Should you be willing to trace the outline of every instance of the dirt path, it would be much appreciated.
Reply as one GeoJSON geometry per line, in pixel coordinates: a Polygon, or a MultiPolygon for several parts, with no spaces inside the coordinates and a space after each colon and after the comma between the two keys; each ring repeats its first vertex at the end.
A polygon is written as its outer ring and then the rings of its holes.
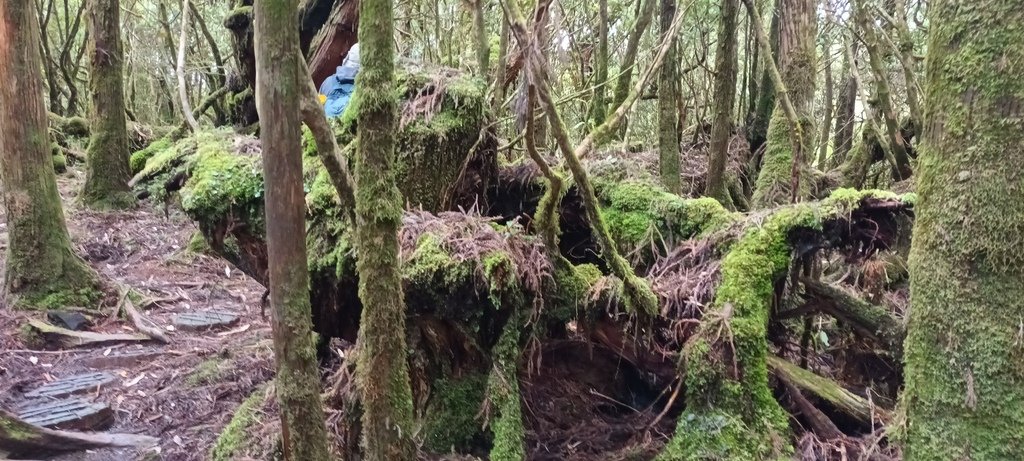
{"type": "MultiPolygon", "coordinates": [[[[75,396],[87,401],[107,403],[115,413],[111,431],[146,434],[161,439],[158,448],[109,450],[62,455],[61,460],[133,460],[137,459],[206,460],[211,446],[242,400],[274,375],[269,324],[260,314],[260,300],[264,288],[222,260],[189,251],[186,247],[196,227],[177,211],[166,217],[160,207],[146,202],[130,212],[99,213],[80,209],[74,202],[74,195],[84,178],[84,172],[74,169],[58,178],[75,250],[103,276],[159,301],[144,312],[170,336],[170,344],[149,343],[52,351],[33,351],[26,348],[20,328],[28,318],[47,319],[43,312],[15,312],[0,308],[0,406],[15,410],[33,401],[25,394],[57,379],[98,371],[112,374],[116,380],[98,389],[75,396]],[[177,314],[209,310],[226,311],[239,317],[236,325],[206,332],[187,332],[168,329],[177,314]]],[[[112,316],[116,299],[99,308],[101,313],[93,318],[91,330],[101,332],[135,332],[130,323],[112,316]]],[[[0,223],[0,249],[6,251],[6,223],[0,223]]]]}

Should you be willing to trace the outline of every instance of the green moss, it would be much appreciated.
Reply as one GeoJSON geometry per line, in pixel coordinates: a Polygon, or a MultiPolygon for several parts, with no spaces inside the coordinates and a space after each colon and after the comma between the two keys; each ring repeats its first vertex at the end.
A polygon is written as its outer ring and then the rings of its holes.
{"type": "Polygon", "coordinates": [[[262,165],[259,157],[235,154],[230,149],[224,137],[213,134],[208,137],[197,137],[197,148],[190,178],[181,191],[182,209],[202,225],[215,225],[228,217],[245,223],[254,231],[263,232],[263,190],[262,165]]]}
{"type": "Polygon", "coordinates": [[[226,364],[224,360],[219,357],[215,357],[206,360],[202,362],[186,377],[185,382],[189,387],[195,387],[216,382],[223,376],[223,368],[226,364]]]}
{"type": "Polygon", "coordinates": [[[579,308],[590,298],[592,287],[604,276],[599,268],[592,264],[573,265],[564,259],[555,262],[554,281],[556,294],[552,302],[546,308],[545,315],[550,318],[562,322],[578,317],[579,308]]]}
{"type": "Polygon", "coordinates": [[[222,430],[210,452],[210,461],[228,461],[237,459],[241,453],[250,437],[249,430],[257,421],[257,413],[264,400],[264,393],[261,386],[248,396],[235,411],[231,421],[222,430]]]}
{"type": "Polygon", "coordinates": [[[525,432],[523,426],[518,379],[519,333],[518,315],[514,315],[509,320],[492,352],[494,366],[487,383],[487,396],[494,411],[490,427],[494,435],[493,443],[489,458],[493,461],[520,461],[526,459],[525,448],[525,432]]]}
{"type": "MultiPolygon", "coordinates": [[[[130,156],[129,164],[132,174],[137,174],[142,171],[146,167],[149,160],[158,154],[169,150],[174,144],[170,139],[165,137],[155,141],[143,149],[135,152],[130,156]]],[[[158,168],[168,161],[165,158],[162,162],[155,163],[151,170],[158,168]]]]}
{"type": "Polygon", "coordinates": [[[67,160],[63,153],[58,152],[58,153],[52,156],[52,162],[55,173],[63,173],[67,171],[67,160]]]}
{"type": "Polygon", "coordinates": [[[212,249],[202,233],[197,231],[192,234],[186,246],[186,250],[194,254],[212,254],[212,249]]]}
{"type": "Polygon", "coordinates": [[[464,453],[469,451],[476,445],[486,441],[481,439],[482,428],[477,419],[484,397],[487,381],[486,374],[473,374],[459,378],[446,378],[435,381],[432,387],[434,393],[424,413],[425,417],[423,422],[424,444],[427,449],[435,453],[445,453],[449,452],[464,453]]]}
{"type": "Polygon", "coordinates": [[[695,237],[699,237],[721,229],[738,219],[738,214],[729,211],[713,198],[686,199],[670,193],[653,181],[637,179],[614,180],[607,178],[595,180],[596,192],[603,205],[602,212],[609,229],[623,253],[630,254],[640,250],[649,250],[652,241],[670,243],[695,237]]]}
{"type": "Polygon", "coordinates": [[[726,255],[721,266],[722,281],[717,289],[713,307],[705,314],[698,334],[685,349],[687,415],[679,421],[674,437],[661,459],[681,460],[716,459],[772,459],[788,455],[788,422],[786,414],[775,399],[768,384],[767,346],[767,328],[775,291],[774,284],[789,268],[792,250],[789,238],[792,231],[799,228],[821,230],[824,220],[841,217],[849,213],[865,198],[896,198],[893,194],[882,191],[863,191],[840,189],[818,204],[799,204],[779,208],[761,224],[747,229],[726,255]],[[708,434],[704,426],[725,424],[708,434]]]}
{"type": "Polygon", "coordinates": [[[725,412],[712,412],[708,414],[697,414],[685,411],[679,418],[680,429],[685,426],[686,430],[677,432],[657,457],[656,461],[724,460],[747,461],[759,461],[764,460],[747,446],[747,436],[750,432],[744,422],[725,412]]]}
{"type": "MultiPolygon", "coordinates": [[[[794,156],[790,124],[786,119],[782,107],[777,106],[769,123],[765,151],[761,168],[758,175],[752,200],[754,208],[762,208],[789,203],[792,193],[793,160],[794,156]]],[[[807,162],[813,155],[813,122],[809,119],[801,119],[800,130],[803,149],[802,168],[797,196],[805,199],[809,194],[812,176],[807,162]]]]}
{"type": "Polygon", "coordinates": [[[52,290],[43,290],[37,294],[32,294],[19,299],[19,306],[43,310],[48,309],[60,309],[70,307],[80,307],[91,308],[96,305],[104,294],[94,287],[81,288],[77,289],[67,289],[59,288],[54,284],[56,289],[52,290]]]}

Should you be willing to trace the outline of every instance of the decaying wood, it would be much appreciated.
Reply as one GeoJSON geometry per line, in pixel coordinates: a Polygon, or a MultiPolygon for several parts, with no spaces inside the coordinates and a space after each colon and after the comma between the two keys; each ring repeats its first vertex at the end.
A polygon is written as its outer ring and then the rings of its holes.
{"type": "Polygon", "coordinates": [[[312,77],[312,81],[317,85],[335,72],[336,67],[341,64],[347,52],[357,40],[356,30],[359,20],[359,1],[353,0],[336,0],[327,21],[320,30],[314,39],[311,46],[312,54],[309,58],[309,72],[312,77]]]}
{"type": "Polygon", "coordinates": [[[883,422],[891,420],[891,412],[876,406],[866,399],[849,391],[830,379],[823,377],[774,355],[767,356],[767,362],[772,371],[783,380],[791,383],[799,389],[810,393],[828,402],[844,413],[852,417],[866,426],[871,426],[873,422],[883,422]]]}
{"type": "Polygon", "coordinates": [[[839,288],[819,281],[806,278],[801,278],[806,294],[814,300],[813,305],[822,312],[846,323],[858,333],[877,342],[886,348],[894,356],[899,357],[902,352],[902,343],[905,332],[905,326],[884,308],[870,304],[839,288]]]}
{"type": "Polygon", "coordinates": [[[808,422],[815,434],[824,439],[828,440],[841,438],[843,434],[833,422],[819,409],[812,404],[802,393],[795,384],[780,373],[779,377],[783,384],[789,397],[795,406],[808,422]]]}
{"type": "Polygon", "coordinates": [[[124,291],[121,296],[120,308],[132,322],[136,329],[153,339],[162,343],[169,343],[170,341],[164,332],[159,328],[147,317],[139,312],[136,308],[128,295],[128,291],[124,291]]]}
{"type": "Polygon", "coordinates": [[[155,445],[160,442],[156,438],[143,435],[116,433],[91,433],[54,430],[35,426],[24,421],[4,409],[0,409],[0,455],[8,454],[14,456],[36,455],[58,452],[78,451],[106,447],[137,447],[155,445]]]}
{"type": "Polygon", "coordinates": [[[75,331],[55,326],[36,319],[29,319],[28,325],[38,331],[48,343],[53,343],[63,347],[72,347],[94,346],[125,342],[140,342],[152,340],[149,336],[142,334],[111,334],[75,331]]]}

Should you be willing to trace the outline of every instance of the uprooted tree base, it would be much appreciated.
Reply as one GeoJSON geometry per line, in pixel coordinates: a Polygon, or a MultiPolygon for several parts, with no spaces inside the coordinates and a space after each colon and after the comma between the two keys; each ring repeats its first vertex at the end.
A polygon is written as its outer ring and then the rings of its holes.
{"type": "MultiPolygon", "coordinates": [[[[898,319],[905,301],[905,279],[896,268],[914,197],[841,189],[822,200],[744,214],[729,212],[711,198],[679,198],[658,186],[650,164],[611,154],[587,163],[608,227],[623,253],[659,298],[661,311],[643,319],[625,312],[620,281],[609,275],[592,237],[580,198],[571,184],[560,202],[560,246],[546,249],[532,219],[547,184],[533,164],[498,166],[495,139],[489,128],[483,85],[449,70],[411,71],[402,78],[402,128],[399,137],[399,185],[409,205],[400,237],[414,403],[424,450],[437,454],[454,452],[496,459],[704,459],[754,453],[766,456],[803,452],[850,451],[879,439],[871,421],[885,421],[900,382],[898,319]]],[[[178,141],[162,140],[132,156],[135,189],[168,204],[173,197],[199,225],[211,248],[260,282],[266,280],[260,151],[257,139],[227,131],[209,131],[178,141]]],[[[308,136],[305,167],[311,297],[324,365],[337,366],[336,351],[353,356],[360,311],[350,225],[308,136]]],[[[342,365],[328,384],[328,401],[339,450],[358,450],[358,403],[349,377],[350,365],[342,365]]],[[[341,147],[352,141],[355,121],[344,116],[334,124],[341,147]]]]}

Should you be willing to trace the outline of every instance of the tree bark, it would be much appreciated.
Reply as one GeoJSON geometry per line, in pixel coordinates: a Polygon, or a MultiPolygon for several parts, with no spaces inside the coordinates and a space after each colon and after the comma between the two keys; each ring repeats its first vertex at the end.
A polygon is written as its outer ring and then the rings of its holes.
{"type": "MultiPolygon", "coordinates": [[[[839,95],[839,101],[836,109],[833,148],[833,155],[829,164],[833,167],[843,164],[852,146],[853,140],[855,119],[854,114],[858,91],[857,83],[851,72],[856,72],[856,63],[851,61],[844,51],[843,71],[841,75],[844,76],[842,88],[839,95]]],[[[844,41],[848,40],[844,35],[844,41]]],[[[844,44],[844,49],[848,45],[844,44]]],[[[857,53],[854,48],[853,53],[857,53]]]]}
{"type": "Polygon", "coordinates": [[[66,303],[80,302],[84,305],[98,295],[96,275],[72,251],[58,192],[50,149],[38,44],[39,31],[36,17],[29,0],[11,0],[0,3],[0,63],[0,81],[6,82],[0,88],[0,178],[8,228],[8,244],[3,293],[9,305],[24,306],[61,307],[66,303]]]}
{"type": "MultiPolygon", "coordinates": [[[[817,168],[825,171],[827,159],[829,142],[829,135],[831,131],[834,106],[832,66],[832,62],[830,58],[824,67],[824,86],[825,84],[823,99],[823,121],[818,142],[818,149],[817,168]]],[[[827,41],[823,48],[823,56],[829,56],[831,53],[831,42],[827,41]]]]}
{"type": "Polygon", "coordinates": [[[605,120],[608,110],[606,97],[609,80],[608,75],[609,55],[608,32],[609,23],[608,10],[608,0],[598,0],[599,15],[598,32],[598,44],[594,61],[594,76],[593,80],[594,90],[591,112],[591,118],[592,126],[600,126],[605,120]]]}
{"type": "Polygon", "coordinates": [[[188,96],[185,69],[186,48],[188,39],[188,34],[189,0],[182,0],[181,25],[181,31],[178,44],[176,70],[181,112],[191,131],[195,132],[198,128],[198,123],[192,114],[191,105],[188,96]]]}
{"type": "Polygon", "coordinates": [[[767,135],[769,122],[776,103],[776,91],[769,68],[769,62],[773,65],[778,66],[779,26],[779,17],[782,0],[776,0],[772,9],[772,18],[768,38],[770,45],[770,53],[765,53],[755,39],[758,32],[754,31],[756,48],[760,57],[760,81],[757,92],[757,98],[752,105],[753,114],[748,139],[752,150],[756,151],[764,145],[767,135]]]}
{"type": "Polygon", "coordinates": [[[394,159],[397,103],[394,90],[394,53],[392,0],[362,0],[360,4],[359,41],[361,45],[362,68],[358,82],[359,93],[357,119],[356,206],[357,226],[355,243],[358,252],[359,296],[362,303],[356,373],[362,398],[363,441],[367,459],[374,461],[406,461],[414,459],[412,396],[409,378],[405,334],[405,305],[400,276],[398,232],[401,224],[402,200],[395,178],[397,166],[394,159]]]}
{"type": "Polygon", "coordinates": [[[732,132],[732,108],[734,103],[737,74],[737,29],[739,0],[722,0],[715,68],[714,119],[712,123],[711,143],[709,157],[709,167],[705,191],[705,195],[716,199],[728,208],[732,208],[732,204],[726,184],[725,171],[729,153],[729,142],[732,132]]]}
{"type": "MultiPolygon", "coordinates": [[[[660,70],[658,87],[659,159],[659,169],[662,184],[671,192],[677,194],[681,194],[680,161],[680,147],[677,106],[678,92],[678,78],[676,53],[677,47],[675,37],[667,37],[670,42],[669,49],[665,57],[665,61],[660,70]]],[[[676,8],[676,0],[661,0],[660,24],[663,41],[670,32],[676,8]]]]}
{"type": "Polygon", "coordinates": [[[305,235],[306,230],[298,99],[304,97],[305,82],[301,82],[297,63],[299,56],[297,0],[261,0],[254,5],[256,76],[256,100],[260,121],[265,189],[266,232],[270,298],[272,309],[272,325],[277,371],[276,390],[281,407],[282,443],[286,459],[319,461],[329,459],[324,417],[320,402],[319,376],[313,339],[305,235]]]}
{"type": "Polygon", "coordinates": [[[942,0],[930,2],[929,55],[926,67],[924,128],[916,181],[919,196],[909,268],[912,294],[905,351],[906,385],[904,399],[908,419],[905,450],[906,460],[955,459],[1024,459],[1024,388],[1019,384],[1024,375],[1021,321],[1024,316],[1024,187],[1024,171],[1015,164],[1024,154],[1024,129],[1021,121],[1024,90],[1020,76],[1024,73],[1024,37],[1020,33],[1024,10],[1017,0],[974,2],[942,0]]]}
{"type": "Polygon", "coordinates": [[[488,75],[490,54],[489,43],[487,37],[486,22],[484,12],[484,4],[485,0],[473,0],[472,5],[474,40],[477,61],[478,73],[485,81],[488,75]]]}
{"type": "Polygon", "coordinates": [[[84,204],[93,208],[105,209],[130,207],[135,203],[127,183],[131,176],[128,160],[129,155],[125,111],[123,73],[123,49],[120,34],[120,9],[118,0],[92,0],[87,12],[88,24],[90,31],[89,52],[91,68],[89,83],[92,103],[90,139],[87,151],[87,174],[81,197],[84,204]]]}
{"type": "MultiPolygon", "coordinates": [[[[808,180],[801,181],[801,176],[806,176],[806,156],[812,152],[813,122],[811,115],[816,75],[816,49],[814,41],[816,25],[815,14],[816,3],[812,0],[781,0],[780,11],[780,32],[779,65],[777,71],[771,62],[766,63],[775,83],[776,95],[776,105],[768,127],[767,144],[753,197],[753,207],[760,208],[800,200],[808,195],[808,180]]],[[[762,43],[768,41],[762,29],[758,34],[762,43]]],[[[752,18],[756,13],[752,4],[747,3],[752,18]]],[[[767,48],[762,44],[762,52],[767,48]]]]}

